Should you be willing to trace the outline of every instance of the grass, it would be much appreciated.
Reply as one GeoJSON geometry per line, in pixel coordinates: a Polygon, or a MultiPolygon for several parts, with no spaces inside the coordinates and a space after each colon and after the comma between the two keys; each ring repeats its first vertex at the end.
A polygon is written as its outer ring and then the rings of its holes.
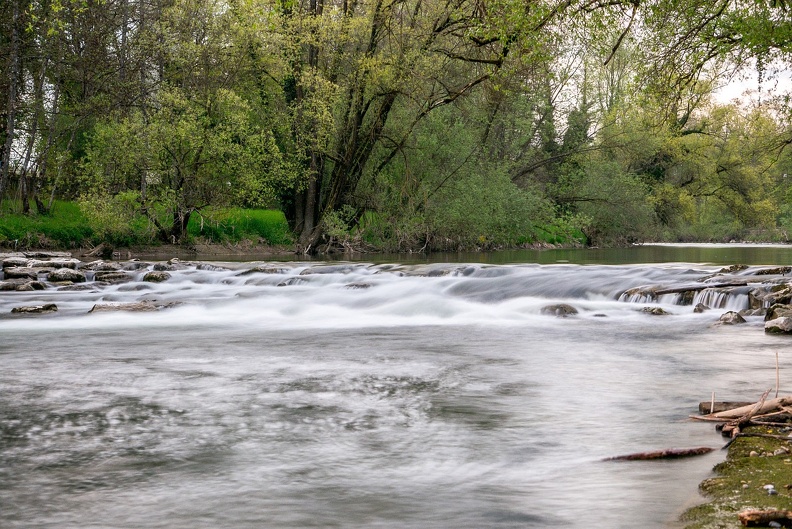
{"type": "Polygon", "coordinates": [[[55,201],[49,214],[45,215],[23,215],[19,213],[13,213],[19,206],[12,201],[5,201],[2,209],[12,212],[0,215],[0,245],[13,248],[26,248],[37,247],[44,248],[57,247],[74,248],[93,238],[93,230],[75,202],[55,201]]]}
{"type": "Polygon", "coordinates": [[[207,239],[213,242],[238,242],[245,239],[258,240],[266,244],[277,245],[292,244],[292,239],[288,224],[283,213],[277,210],[256,210],[240,208],[221,208],[193,214],[188,225],[188,234],[192,237],[199,237],[207,239]]]}
{"type": "MultiPolygon", "coordinates": [[[[738,513],[747,509],[789,509],[792,504],[792,491],[787,487],[792,485],[792,454],[770,455],[781,447],[790,448],[789,443],[781,440],[753,437],[742,437],[735,440],[730,447],[727,459],[715,467],[715,471],[718,475],[703,482],[700,487],[703,494],[709,498],[709,502],[690,509],[682,517],[687,529],[728,529],[742,527],[737,517],[738,513]],[[770,496],[763,486],[773,484],[778,494],[770,496]],[[751,456],[752,452],[769,455],[751,456]]],[[[786,434],[777,428],[764,426],[745,429],[749,433],[767,433],[777,435],[786,434]]]]}
{"type": "MultiPolygon", "coordinates": [[[[76,202],[64,201],[55,201],[50,213],[43,215],[39,214],[23,215],[19,212],[19,204],[7,199],[3,204],[0,216],[0,246],[13,249],[42,248],[60,248],[67,249],[99,244],[105,242],[113,246],[145,245],[152,244],[151,224],[141,215],[128,224],[124,233],[107,233],[101,237],[96,233],[104,230],[94,230],[76,202]]],[[[247,239],[266,244],[277,245],[290,244],[292,240],[288,225],[282,212],[275,210],[254,210],[239,208],[219,208],[193,215],[188,226],[188,235],[193,238],[201,238],[215,243],[236,242],[247,239]]]]}

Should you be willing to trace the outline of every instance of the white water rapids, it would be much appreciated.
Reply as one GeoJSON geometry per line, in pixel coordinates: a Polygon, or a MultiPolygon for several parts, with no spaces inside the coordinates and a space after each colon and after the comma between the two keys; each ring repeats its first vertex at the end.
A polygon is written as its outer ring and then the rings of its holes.
{"type": "MultiPolygon", "coordinates": [[[[603,458],[640,451],[725,444],[710,425],[686,420],[713,391],[722,400],[754,400],[775,382],[775,353],[788,350],[788,340],[763,334],[761,316],[741,326],[714,326],[725,309],[744,307],[745,299],[722,300],[725,308],[697,314],[687,305],[617,302],[620,293],[635,286],[689,284],[721,267],[683,264],[621,265],[376,265],[360,263],[256,263],[264,272],[246,273],[255,263],[214,263],[213,267],[188,266],[163,283],[142,283],[143,269],[132,282],[87,289],[0,293],[0,528],[237,529],[328,527],[355,528],[657,528],[676,527],[679,513],[700,500],[696,487],[725,452],[685,460],[606,462],[603,458]],[[177,305],[157,312],[88,313],[95,303],[145,301],[177,305]],[[11,307],[55,302],[57,314],[32,316],[10,315],[11,307]],[[580,311],[567,319],[541,314],[541,307],[566,302],[580,311]],[[660,306],[672,315],[656,316],[638,311],[645,306],[660,306]]],[[[782,380],[790,370],[782,353],[782,380]]]]}

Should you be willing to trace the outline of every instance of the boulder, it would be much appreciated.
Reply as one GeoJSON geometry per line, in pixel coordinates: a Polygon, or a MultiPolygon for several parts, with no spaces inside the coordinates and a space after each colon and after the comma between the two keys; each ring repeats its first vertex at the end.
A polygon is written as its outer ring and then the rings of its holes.
{"type": "Polygon", "coordinates": [[[746,321],[738,312],[732,311],[728,311],[719,317],[719,323],[730,325],[746,323],[746,321]]]}
{"type": "Polygon", "coordinates": [[[46,289],[46,285],[39,281],[26,281],[18,286],[16,289],[18,291],[33,291],[42,290],[46,289]]]}
{"type": "Polygon", "coordinates": [[[792,317],[781,317],[765,322],[765,332],[772,334],[792,334],[792,317]]]}
{"type": "Polygon", "coordinates": [[[50,272],[47,279],[51,282],[59,282],[70,281],[74,283],[81,283],[86,281],[86,277],[84,273],[78,270],[74,270],[67,268],[59,268],[50,272]]]}
{"type": "Polygon", "coordinates": [[[578,310],[572,306],[567,304],[557,304],[545,306],[540,309],[541,314],[549,315],[553,315],[557,317],[564,318],[573,315],[578,314],[578,310]]]}
{"type": "Polygon", "coordinates": [[[768,308],[767,312],[765,316],[765,321],[768,321],[782,317],[792,317],[792,305],[774,304],[768,308]]]}
{"type": "Polygon", "coordinates": [[[55,312],[59,309],[55,304],[44,304],[46,305],[28,306],[24,306],[16,307],[11,310],[11,313],[36,314],[39,314],[55,312]]]}
{"type": "Polygon", "coordinates": [[[698,303],[693,309],[694,313],[702,313],[710,309],[711,308],[707,306],[702,303],[698,303]]]}
{"type": "Polygon", "coordinates": [[[142,281],[146,282],[159,283],[167,281],[171,278],[171,274],[166,271],[150,271],[143,277],[142,281]]]}

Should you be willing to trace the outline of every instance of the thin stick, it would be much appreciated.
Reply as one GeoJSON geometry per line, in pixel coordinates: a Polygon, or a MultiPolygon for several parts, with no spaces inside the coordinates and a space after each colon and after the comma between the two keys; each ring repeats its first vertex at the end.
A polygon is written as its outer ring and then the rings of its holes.
{"type": "Polygon", "coordinates": [[[775,397],[777,398],[778,396],[780,380],[779,365],[779,356],[777,350],[775,354],[776,358],[776,388],[775,397]]]}
{"type": "Polygon", "coordinates": [[[714,413],[715,397],[715,393],[713,390],[711,400],[711,407],[710,414],[714,413]]]}

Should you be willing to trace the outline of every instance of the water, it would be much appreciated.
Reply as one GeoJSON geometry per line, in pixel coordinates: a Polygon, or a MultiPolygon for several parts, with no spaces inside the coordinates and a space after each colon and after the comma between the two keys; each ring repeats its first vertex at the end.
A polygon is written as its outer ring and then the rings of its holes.
{"type": "Polygon", "coordinates": [[[724,400],[753,400],[775,383],[775,352],[781,353],[782,386],[789,367],[788,340],[763,334],[761,317],[735,327],[714,325],[723,310],[695,314],[688,305],[616,302],[622,291],[635,286],[688,284],[719,270],[719,264],[551,265],[304,263],[272,263],[278,273],[243,273],[252,263],[225,263],[222,270],[201,270],[191,265],[160,285],[134,282],[87,290],[0,293],[0,528],[403,528],[676,527],[679,513],[700,500],[696,486],[725,455],[721,450],[699,458],[673,461],[605,462],[604,458],[634,452],[676,447],[723,446],[711,425],[686,420],[713,391],[724,400]],[[95,303],[142,300],[182,304],[151,313],[87,313],[95,303]],[[57,314],[25,317],[8,314],[12,306],[57,303],[57,314]],[[581,312],[570,319],[542,315],[543,306],[563,301],[581,312]],[[638,311],[645,306],[659,306],[673,314],[662,318],[638,311]]]}

